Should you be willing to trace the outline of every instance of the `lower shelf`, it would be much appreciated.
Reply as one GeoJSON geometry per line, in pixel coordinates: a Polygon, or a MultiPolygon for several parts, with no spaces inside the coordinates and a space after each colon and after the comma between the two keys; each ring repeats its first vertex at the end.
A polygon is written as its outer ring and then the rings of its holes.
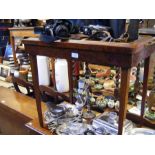
{"type": "Polygon", "coordinates": [[[68,96],[70,96],[69,92],[65,93],[60,93],[55,90],[54,87],[47,86],[41,85],[40,88],[41,92],[44,92],[53,97],[58,97],[58,96],[62,97],[65,101],[70,102],[70,97],[68,96]]]}
{"type": "MultiPolygon", "coordinates": [[[[128,112],[126,117],[128,118],[126,119],[129,119],[136,123],[136,124],[140,124],[141,123],[141,117],[139,116],[128,112]]],[[[143,120],[142,121],[143,121],[143,125],[147,127],[149,127],[155,129],[155,121],[150,120],[144,117],[143,116],[143,120]]]]}
{"type": "Polygon", "coordinates": [[[24,125],[31,131],[32,131],[37,134],[42,135],[50,135],[53,134],[49,131],[51,130],[48,130],[45,126],[44,128],[40,127],[39,122],[37,117],[36,119],[34,119],[24,125]]]}

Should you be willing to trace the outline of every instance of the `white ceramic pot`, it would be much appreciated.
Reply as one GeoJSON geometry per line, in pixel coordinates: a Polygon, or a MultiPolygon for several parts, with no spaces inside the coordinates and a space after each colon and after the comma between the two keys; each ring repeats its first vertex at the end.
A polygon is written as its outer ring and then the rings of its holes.
{"type": "Polygon", "coordinates": [[[109,99],[108,104],[109,109],[110,108],[114,108],[115,105],[114,100],[109,99]]]}
{"type": "Polygon", "coordinates": [[[115,109],[118,110],[119,110],[120,103],[121,102],[117,101],[115,103],[115,109]]]}
{"type": "Polygon", "coordinates": [[[47,87],[50,83],[50,75],[49,64],[48,57],[44,56],[37,56],[37,60],[38,70],[39,81],[39,85],[47,85],[47,87]]]}
{"type": "Polygon", "coordinates": [[[68,92],[69,90],[69,85],[68,70],[68,65],[67,60],[63,59],[56,59],[55,64],[55,73],[56,87],[58,92],[68,92]]]}
{"type": "Polygon", "coordinates": [[[14,77],[17,77],[18,79],[19,75],[19,71],[14,71],[14,77]]]}

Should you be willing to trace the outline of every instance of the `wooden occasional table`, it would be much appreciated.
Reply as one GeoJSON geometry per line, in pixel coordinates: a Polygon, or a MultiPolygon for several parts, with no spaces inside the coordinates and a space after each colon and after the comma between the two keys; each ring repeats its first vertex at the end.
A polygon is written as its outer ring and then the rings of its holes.
{"type": "Polygon", "coordinates": [[[12,48],[14,60],[15,64],[17,64],[16,52],[15,47],[15,37],[38,37],[38,35],[36,34],[34,34],[34,28],[32,27],[26,27],[18,28],[20,27],[17,27],[13,28],[9,28],[10,34],[10,40],[12,48]]]}
{"type": "MultiPolygon", "coordinates": [[[[50,134],[49,130],[48,130],[44,128],[39,128],[38,117],[37,111],[35,103],[35,99],[34,99],[23,94],[19,93],[14,90],[9,90],[11,89],[5,88],[0,86],[0,134],[24,134],[50,134]],[[27,123],[31,121],[33,123],[27,123]],[[25,127],[25,123],[26,125],[28,127],[25,127]]],[[[47,109],[45,103],[41,102],[42,107],[44,113],[47,109]]]]}
{"type": "Polygon", "coordinates": [[[74,60],[81,61],[85,61],[89,63],[100,64],[98,65],[116,66],[121,68],[121,75],[120,98],[120,103],[118,129],[118,134],[123,134],[123,122],[126,117],[128,98],[128,93],[130,77],[130,71],[132,66],[137,66],[140,61],[144,59],[144,72],[143,91],[141,109],[141,114],[140,118],[141,120],[141,124],[143,124],[143,120],[145,104],[147,88],[148,75],[149,69],[150,56],[155,50],[155,39],[151,37],[144,37],[140,38],[136,41],[129,43],[102,42],[97,41],[79,40],[71,40],[62,42],[58,41],[51,43],[45,43],[36,38],[31,38],[23,40],[23,42],[25,45],[26,52],[30,54],[31,65],[32,71],[33,81],[36,98],[36,103],[38,112],[39,120],[41,127],[44,127],[43,121],[42,114],[40,93],[38,81],[38,75],[37,62],[36,55],[44,55],[50,57],[62,58],[67,59],[68,63],[69,71],[70,98],[70,102],[73,103],[72,97],[73,93],[72,72],[72,61],[74,60]]]}

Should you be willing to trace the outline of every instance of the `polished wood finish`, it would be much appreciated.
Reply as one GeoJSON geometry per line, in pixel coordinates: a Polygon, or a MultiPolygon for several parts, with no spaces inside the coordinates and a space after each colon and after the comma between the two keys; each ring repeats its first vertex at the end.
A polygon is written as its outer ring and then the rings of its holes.
{"type": "Polygon", "coordinates": [[[98,64],[102,64],[112,66],[116,66],[120,67],[129,68],[135,66],[137,66],[139,62],[150,55],[155,51],[155,47],[154,40],[152,37],[145,37],[147,38],[142,38],[134,42],[130,43],[119,43],[109,42],[90,41],[84,40],[72,40],[61,42],[62,41],[57,41],[53,43],[49,44],[42,42],[37,38],[32,38],[24,40],[24,44],[26,44],[27,45],[26,50],[33,55],[43,55],[51,57],[56,57],[68,59],[71,59],[79,61],[87,61],[90,63],[98,64]],[[78,58],[73,58],[72,59],[71,55],[73,52],[78,54],[78,58]],[[154,42],[150,45],[149,47],[149,42],[154,42]]]}
{"type": "Polygon", "coordinates": [[[40,94],[39,83],[38,74],[37,61],[37,57],[34,57],[30,55],[29,57],[30,57],[31,66],[32,74],[33,72],[32,77],[33,83],[35,95],[36,100],[36,104],[38,113],[39,120],[41,127],[43,127],[43,123],[42,112],[41,103],[40,105],[41,101],[40,94]]]}
{"type": "Polygon", "coordinates": [[[29,118],[24,116],[13,110],[10,111],[8,107],[2,105],[2,103],[0,103],[0,135],[25,135],[30,134],[29,129],[25,127],[25,123],[26,123],[31,120],[29,118]]]}
{"type": "Polygon", "coordinates": [[[35,97],[33,91],[34,91],[33,86],[33,84],[29,82],[26,81],[26,80],[12,76],[12,81],[15,88],[17,92],[18,92],[22,93],[19,87],[20,86],[25,87],[27,91],[27,95],[29,96],[29,95],[33,97],[35,97]]]}
{"type": "Polygon", "coordinates": [[[127,108],[128,98],[129,85],[130,77],[130,69],[126,69],[122,68],[121,71],[121,78],[120,93],[120,102],[119,115],[118,130],[118,134],[121,135],[123,131],[123,126],[124,120],[126,117],[127,108]]]}
{"type": "MultiPolygon", "coordinates": [[[[40,41],[36,38],[31,38],[23,40],[24,45],[25,43],[26,52],[31,55],[31,66],[33,66],[33,72],[32,70],[33,77],[33,81],[37,81],[38,81],[36,61],[36,55],[43,55],[56,58],[64,58],[68,60],[69,64],[69,70],[70,82],[72,77],[72,66],[71,60],[79,61],[83,61],[96,64],[103,65],[115,66],[120,67],[122,71],[121,82],[120,104],[121,104],[119,115],[120,116],[119,121],[119,129],[118,134],[122,134],[123,121],[126,115],[126,105],[128,101],[128,91],[129,79],[130,67],[137,66],[140,61],[149,57],[155,50],[155,40],[151,37],[144,37],[137,39],[139,40],[129,43],[121,43],[96,41],[80,40],[57,41],[52,43],[45,43],[40,41]]],[[[37,100],[36,100],[38,107],[40,103],[40,95],[38,91],[36,91],[37,100]]],[[[38,112],[40,119],[40,125],[44,124],[41,120],[42,120],[42,116],[40,110],[38,112]]],[[[34,89],[37,90],[39,89],[38,83],[34,82],[34,89]]],[[[71,99],[74,93],[70,90],[71,99]]],[[[70,88],[72,90],[71,85],[70,88]]]]}
{"type": "Polygon", "coordinates": [[[127,119],[131,120],[135,123],[140,127],[145,127],[143,126],[148,127],[155,129],[155,121],[151,120],[148,119],[144,117],[142,120],[141,117],[138,115],[127,112],[127,117],[126,115],[127,119]]]}
{"type": "Polygon", "coordinates": [[[19,78],[15,78],[17,77],[12,76],[12,82],[19,83],[20,86],[27,87],[33,89],[33,84],[29,82],[26,81],[26,80],[19,78]]]}
{"type": "Polygon", "coordinates": [[[70,58],[67,62],[68,62],[68,73],[69,83],[69,87],[70,99],[70,103],[73,103],[73,94],[72,96],[73,92],[73,71],[72,67],[73,63],[70,58]]]}
{"type": "Polygon", "coordinates": [[[41,85],[39,87],[42,94],[44,93],[55,98],[56,101],[55,102],[57,101],[57,97],[61,96],[59,97],[61,97],[66,101],[70,102],[70,97],[69,93],[61,93],[56,91],[54,87],[47,86],[41,85]]]}
{"type": "Polygon", "coordinates": [[[12,28],[9,28],[10,34],[10,41],[12,48],[14,60],[15,64],[17,64],[16,52],[15,47],[15,37],[38,37],[38,35],[36,34],[34,34],[34,28],[32,27],[26,27],[18,28],[20,27],[16,27],[12,28]]]}
{"type": "MultiPolygon", "coordinates": [[[[23,94],[17,92],[13,90],[10,90],[6,88],[0,86],[0,100],[1,106],[4,106],[9,108],[9,111],[6,112],[10,113],[8,112],[12,110],[13,110],[31,119],[39,117],[37,115],[37,110],[35,102],[35,99],[34,99],[23,94]]],[[[46,107],[44,103],[42,101],[41,105],[43,109],[44,112],[46,109],[46,107]]]]}
{"type": "MultiPolygon", "coordinates": [[[[8,89],[3,87],[0,87],[0,129],[1,133],[0,134],[23,134],[38,134],[31,131],[31,130],[25,127],[25,124],[34,119],[38,119],[38,115],[36,106],[35,99],[34,99],[23,94],[17,92],[13,90],[8,89]]],[[[42,101],[41,105],[43,110],[43,113],[46,109],[46,107],[44,103],[42,101]]]]}
{"type": "Polygon", "coordinates": [[[26,123],[26,127],[33,131],[34,131],[34,133],[42,135],[52,135],[52,134],[48,128],[46,127],[44,128],[40,127],[40,125],[38,119],[34,118],[36,119],[31,120],[30,122],[26,123]]]}
{"type": "Polygon", "coordinates": [[[55,58],[51,58],[51,62],[52,72],[52,81],[55,91],[56,89],[56,85],[55,72],[55,58]]]}

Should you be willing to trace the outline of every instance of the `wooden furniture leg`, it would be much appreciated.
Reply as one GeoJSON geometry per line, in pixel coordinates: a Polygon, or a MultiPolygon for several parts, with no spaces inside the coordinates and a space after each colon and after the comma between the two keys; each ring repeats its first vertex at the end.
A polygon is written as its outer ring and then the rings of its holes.
{"type": "Polygon", "coordinates": [[[56,91],[56,86],[55,73],[55,58],[51,58],[51,62],[52,72],[52,80],[54,88],[56,91]]]}
{"type": "Polygon", "coordinates": [[[36,103],[38,114],[39,122],[41,127],[43,127],[43,120],[42,113],[41,102],[39,84],[38,72],[37,61],[37,57],[35,56],[29,55],[31,64],[32,76],[34,89],[36,101],[36,103]]]}
{"type": "Polygon", "coordinates": [[[145,59],[144,64],[144,69],[143,84],[143,89],[142,96],[141,111],[141,120],[140,124],[142,127],[143,123],[143,118],[145,110],[145,105],[147,93],[147,87],[148,81],[149,71],[150,57],[149,57],[145,59]]]}
{"type": "MultiPolygon", "coordinates": [[[[52,80],[55,91],[56,89],[57,91],[56,86],[55,71],[55,58],[51,58],[51,62],[52,70],[52,80]]],[[[58,96],[56,96],[58,95],[54,96],[55,100],[55,103],[58,103],[58,96]]]]}
{"type": "Polygon", "coordinates": [[[15,38],[12,36],[10,36],[10,41],[12,48],[13,55],[14,61],[14,62],[17,66],[17,61],[15,47],[15,38]]]}
{"type": "Polygon", "coordinates": [[[127,106],[128,100],[129,83],[130,79],[130,69],[126,68],[122,68],[121,71],[121,79],[120,94],[120,104],[119,115],[118,130],[118,135],[121,135],[123,131],[123,128],[124,120],[126,117],[127,106]]]}
{"type": "Polygon", "coordinates": [[[72,64],[72,60],[67,60],[68,64],[68,72],[69,84],[69,88],[70,100],[71,105],[73,102],[73,77],[72,64]]]}

